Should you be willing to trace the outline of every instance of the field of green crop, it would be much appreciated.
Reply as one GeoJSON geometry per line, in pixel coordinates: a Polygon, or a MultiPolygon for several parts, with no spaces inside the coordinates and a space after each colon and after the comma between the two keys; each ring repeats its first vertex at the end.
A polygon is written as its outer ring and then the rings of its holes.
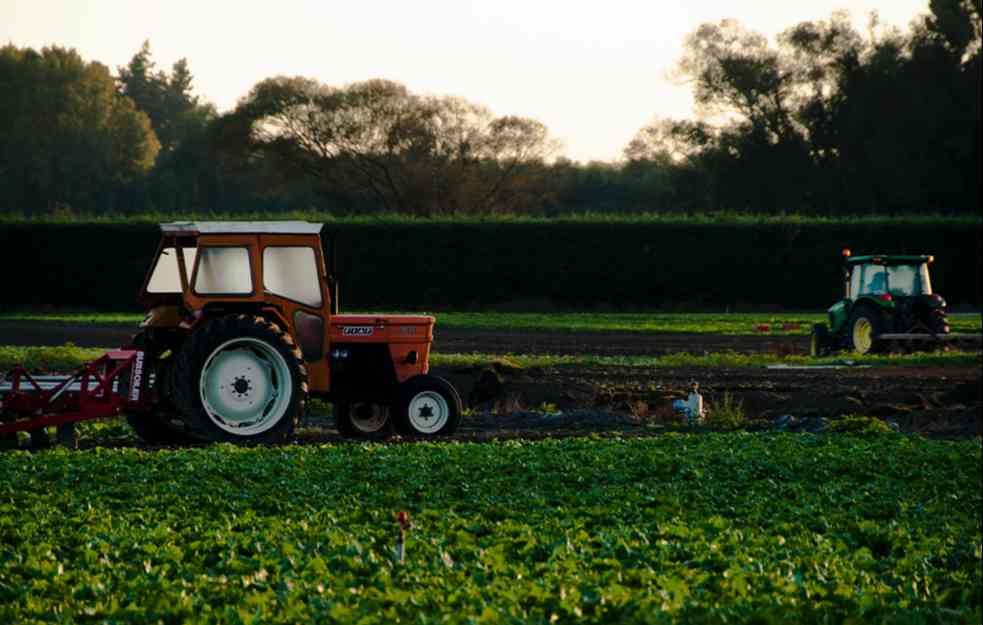
{"type": "Polygon", "coordinates": [[[980,623],[981,611],[981,449],[979,439],[947,442],[892,435],[709,434],[635,439],[570,439],[533,443],[364,445],[246,448],[224,446],[153,452],[122,450],[15,452],[0,454],[0,622],[269,623],[347,622],[404,623],[980,623]],[[407,510],[414,524],[407,537],[405,563],[395,562],[395,512],[407,510]]]}
{"type": "MultiPolygon", "coordinates": [[[[519,313],[483,312],[461,312],[449,311],[437,313],[439,327],[474,329],[545,330],[563,332],[629,331],[651,333],[679,333],[741,335],[767,334],[774,335],[808,335],[813,324],[827,321],[825,313],[587,313],[579,312],[519,313]]],[[[143,318],[144,314],[126,313],[66,312],[56,313],[8,312],[0,314],[0,320],[60,321],[82,323],[121,323],[137,325],[143,318]]],[[[980,332],[983,325],[983,317],[975,313],[954,313],[948,317],[953,332],[980,332]]]]}

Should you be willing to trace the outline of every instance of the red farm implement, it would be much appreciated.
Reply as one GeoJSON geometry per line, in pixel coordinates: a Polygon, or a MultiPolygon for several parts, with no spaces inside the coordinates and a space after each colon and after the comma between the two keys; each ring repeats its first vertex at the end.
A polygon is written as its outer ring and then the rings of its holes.
{"type": "Polygon", "coordinates": [[[16,432],[30,432],[35,443],[45,440],[44,427],[57,426],[61,443],[74,440],[73,431],[74,423],[87,420],[116,416],[127,410],[138,411],[147,407],[147,388],[151,381],[144,368],[144,352],[139,350],[114,350],[85,365],[72,374],[65,376],[51,376],[33,375],[21,366],[16,366],[0,380],[0,441],[13,439],[16,432]]]}

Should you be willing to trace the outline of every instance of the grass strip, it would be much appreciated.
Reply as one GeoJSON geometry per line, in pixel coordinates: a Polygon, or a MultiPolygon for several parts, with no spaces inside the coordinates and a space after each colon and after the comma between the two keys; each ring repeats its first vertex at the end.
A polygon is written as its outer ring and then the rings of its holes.
{"type": "MultiPolygon", "coordinates": [[[[442,327],[490,330],[533,330],[577,333],[588,332],[627,331],[657,334],[665,333],[678,334],[753,335],[804,336],[810,333],[812,324],[827,321],[825,313],[609,313],[559,312],[542,313],[462,312],[450,311],[437,313],[437,332],[442,327]]],[[[36,313],[29,312],[0,313],[0,320],[53,321],[79,323],[113,323],[137,325],[143,318],[144,314],[128,313],[73,312],[36,313]]],[[[983,327],[983,316],[974,313],[949,314],[949,321],[953,332],[979,333],[983,327]]]]}
{"type": "Polygon", "coordinates": [[[820,358],[813,358],[809,356],[724,352],[701,355],[686,353],[677,353],[658,356],[547,355],[532,355],[518,354],[494,355],[482,353],[460,354],[432,354],[430,362],[436,366],[481,366],[497,363],[506,368],[537,368],[571,366],[637,367],[675,367],[755,368],[773,365],[800,366],[838,366],[909,367],[982,366],[983,356],[978,352],[951,352],[873,355],[845,354],[820,358]]]}

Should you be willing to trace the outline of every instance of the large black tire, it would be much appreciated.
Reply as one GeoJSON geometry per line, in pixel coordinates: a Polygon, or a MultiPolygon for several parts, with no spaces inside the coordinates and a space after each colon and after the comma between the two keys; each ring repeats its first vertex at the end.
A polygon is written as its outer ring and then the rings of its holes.
{"type": "Polygon", "coordinates": [[[132,337],[130,346],[146,351],[149,357],[146,361],[154,363],[154,369],[157,400],[147,411],[127,413],[126,418],[129,426],[140,439],[151,445],[169,445],[184,444],[198,441],[191,433],[171,422],[177,412],[172,399],[173,391],[171,387],[174,356],[170,356],[162,360],[160,356],[167,351],[167,347],[150,340],[145,332],[139,332],[132,337]]]}
{"type": "Polygon", "coordinates": [[[885,342],[878,338],[883,332],[884,322],[882,313],[870,305],[860,304],[853,309],[848,326],[848,336],[852,350],[860,355],[882,352],[885,346],[885,342]]]}
{"type": "Polygon", "coordinates": [[[291,435],[303,413],[308,394],[307,373],[302,361],[302,354],[290,336],[275,324],[261,317],[240,315],[214,319],[195,331],[178,352],[174,365],[172,383],[173,399],[188,428],[196,437],[211,441],[250,442],[281,442],[291,435]],[[231,406],[236,401],[247,409],[257,403],[260,415],[237,421],[223,406],[231,406]],[[257,363],[258,367],[240,365],[234,352],[240,352],[239,361],[257,363]],[[263,389],[271,389],[272,399],[261,397],[263,389]],[[206,395],[216,403],[214,407],[205,399],[206,395]],[[285,373],[282,377],[277,374],[277,369],[285,373]]]}
{"type": "Polygon", "coordinates": [[[393,432],[393,422],[390,406],[382,404],[362,403],[349,403],[335,403],[332,408],[336,428],[341,435],[352,438],[375,439],[381,439],[389,437],[393,432]]]}
{"type": "Polygon", "coordinates": [[[393,412],[391,416],[395,427],[402,435],[428,437],[450,435],[456,430],[460,422],[463,410],[460,396],[451,384],[442,378],[430,375],[418,375],[404,382],[399,386],[393,412]]]}
{"type": "Polygon", "coordinates": [[[830,340],[828,328],[825,324],[813,324],[810,340],[810,356],[815,357],[820,357],[826,355],[830,350],[830,340]]]}

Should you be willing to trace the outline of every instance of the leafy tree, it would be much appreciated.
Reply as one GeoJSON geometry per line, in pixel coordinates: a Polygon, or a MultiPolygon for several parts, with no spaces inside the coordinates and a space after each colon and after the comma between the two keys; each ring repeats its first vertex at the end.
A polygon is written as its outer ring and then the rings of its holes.
{"type": "Polygon", "coordinates": [[[126,66],[117,68],[120,93],[130,98],[148,115],[161,143],[162,152],[166,154],[176,149],[183,140],[202,132],[215,113],[213,105],[201,103],[192,91],[193,78],[187,60],[183,58],[174,63],[170,73],[158,69],[152,57],[149,41],[145,41],[126,66]]]}
{"type": "Polygon", "coordinates": [[[153,60],[149,42],[145,42],[126,66],[117,68],[120,93],[133,99],[139,108],[147,113],[162,146],[157,165],[138,197],[144,208],[163,210],[183,210],[196,207],[204,207],[215,201],[215,182],[213,169],[209,164],[208,125],[216,116],[215,107],[201,101],[193,92],[193,78],[187,60],[182,58],[173,64],[170,72],[159,70],[153,60]]]}
{"type": "Polygon", "coordinates": [[[112,208],[117,189],[150,171],[160,145],[146,115],[136,109],[131,99],[119,95],[107,68],[99,63],[85,63],[74,50],[52,47],[37,51],[8,45],[0,50],[0,124],[0,202],[11,208],[38,211],[62,207],[87,208],[112,208]]]}
{"type": "MultiPolygon", "coordinates": [[[[654,170],[685,162],[692,176],[703,179],[702,187],[712,208],[761,211],[859,211],[978,210],[980,199],[980,0],[931,0],[931,13],[907,33],[878,27],[875,14],[867,37],[855,31],[846,13],[835,13],[829,20],[799,23],[780,34],[775,44],[730,20],[702,25],[688,37],[677,73],[693,85],[695,99],[706,121],[687,126],[666,120],[643,128],[626,148],[627,171],[654,170]]],[[[688,190],[677,201],[693,200],[688,190]]]]}

